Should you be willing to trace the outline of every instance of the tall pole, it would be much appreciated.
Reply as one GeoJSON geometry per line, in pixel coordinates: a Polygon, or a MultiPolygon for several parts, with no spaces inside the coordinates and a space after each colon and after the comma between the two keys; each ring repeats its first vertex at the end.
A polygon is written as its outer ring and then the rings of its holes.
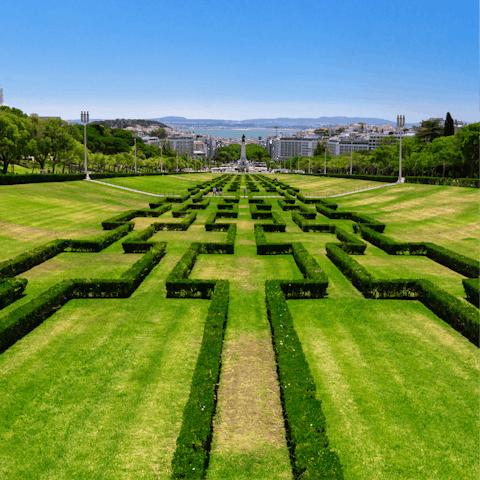
{"type": "Polygon", "coordinates": [[[135,159],[134,170],[136,174],[137,172],[137,155],[136,138],[136,132],[134,132],[134,155],[135,159]]]}
{"type": "Polygon", "coordinates": [[[398,183],[402,183],[403,179],[402,174],[402,130],[405,125],[405,116],[403,115],[397,115],[397,127],[399,130],[400,141],[399,148],[399,174],[398,183]]]}
{"type": "Polygon", "coordinates": [[[326,149],[327,151],[327,146],[325,146],[324,159],[324,174],[328,173],[327,172],[326,167],[326,160],[327,160],[326,158],[327,154],[326,149]]]}
{"type": "Polygon", "coordinates": [[[89,112],[87,111],[82,111],[81,114],[81,122],[84,123],[84,171],[86,176],[85,180],[90,180],[89,173],[88,175],[87,160],[87,144],[86,127],[89,121],[89,112]]]}
{"type": "Polygon", "coordinates": [[[161,171],[163,174],[163,148],[164,147],[160,146],[161,152],[161,171]]]}
{"type": "Polygon", "coordinates": [[[352,175],[353,169],[353,145],[354,133],[350,134],[351,146],[351,154],[350,171],[350,175],[352,175]]]}
{"type": "Polygon", "coordinates": [[[177,174],[179,170],[178,163],[178,149],[177,147],[176,156],[176,168],[177,174]]]}

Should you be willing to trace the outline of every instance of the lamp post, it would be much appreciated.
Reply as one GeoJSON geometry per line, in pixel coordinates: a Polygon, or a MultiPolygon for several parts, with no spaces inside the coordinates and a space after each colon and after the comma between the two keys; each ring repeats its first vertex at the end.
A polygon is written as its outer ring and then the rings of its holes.
{"type": "Polygon", "coordinates": [[[134,138],[134,172],[137,173],[137,155],[136,138],[136,133],[135,131],[133,132],[134,138]]]}
{"type": "Polygon", "coordinates": [[[355,138],[355,134],[354,133],[350,133],[349,137],[351,141],[351,154],[350,171],[350,175],[352,175],[353,171],[353,139],[355,138]]]}
{"type": "Polygon", "coordinates": [[[176,168],[177,174],[179,170],[178,165],[178,149],[177,147],[176,154],[176,168]]]}
{"type": "Polygon", "coordinates": [[[161,152],[161,171],[163,174],[163,148],[164,147],[160,146],[161,152]]]}
{"type": "Polygon", "coordinates": [[[86,112],[82,111],[81,114],[81,121],[84,125],[84,169],[86,177],[85,180],[90,180],[90,179],[87,167],[87,142],[86,131],[86,127],[89,121],[89,113],[87,110],[86,112]]]}
{"type": "Polygon", "coordinates": [[[405,116],[403,115],[397,115],[397,129],[399,129],[400,142],[399,149],[399,175],[398,182],[401,183],[403,182],[402,171],[402,130],[405,125],[405,116]]]}
{"type": "Polygon", "coordinates": [[[324,157],[324,174],[328,173],[327,172],[326,162],[327,160],[327,154],[326,149],[327,151],[328,140],[325,146],[324,157]]]}

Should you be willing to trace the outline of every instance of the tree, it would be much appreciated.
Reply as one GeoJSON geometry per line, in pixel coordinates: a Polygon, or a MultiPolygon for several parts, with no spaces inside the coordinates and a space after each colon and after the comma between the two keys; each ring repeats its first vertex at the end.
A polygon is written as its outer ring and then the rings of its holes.
{"type": "Polygon", "coordinates": [[[449,111],[448,113],[447,111],[444,127],[444,136],[450,136],[454,135],[455,131],[454,130],[454,123],[452,118],[449,111]]]}
{"type": "Polygon", "coordinates": [[[8,167],[10,163],[18,162],[21,159],[31,154],[34,147],[34,142],[31,137],[31,133],[30,129],[31,125],[27,116],[17,109],[10,109],[7,107],[1,107],[0,112],[0,161],[3,165],[2,172],[4,174],[8,173],[8,167]]]}
{"type": "Polygon", "coordinates": [[[463,159],[463,168],[461,174],[462,177],[478,178],[479,172],[479,135],[480,123],[476,123],[465,126],[457,132],[456,136],[458,140],[460,148],[460,152],[463,159]]]}
{"type": "Polygon", "coordinates": [[[436,138],[443,136],[443,130],[439,123],[439,120],[425,120],[421,122],[420,130],[416,134],[416,138],[420,139],[427,143],[430,143],[436,138]]]}

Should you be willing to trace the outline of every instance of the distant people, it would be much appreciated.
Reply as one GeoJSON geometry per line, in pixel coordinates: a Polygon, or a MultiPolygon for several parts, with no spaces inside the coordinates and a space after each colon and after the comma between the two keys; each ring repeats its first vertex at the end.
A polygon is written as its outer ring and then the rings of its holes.
{"type": "Polygon", "coordinates": [[[213,196],[216,196],[217,189],[215,188],[217,187],[213,187],[213,196]]]}
{"type": "Polygon", "coordinates": [[[219,191],[219,196],[222,196],[222,189],[220,186],[219,191]]]}
{"type": "Polygon", "coordinates": [[[243,189],[244,197],[246,196],[246,188],[243,189]]]}

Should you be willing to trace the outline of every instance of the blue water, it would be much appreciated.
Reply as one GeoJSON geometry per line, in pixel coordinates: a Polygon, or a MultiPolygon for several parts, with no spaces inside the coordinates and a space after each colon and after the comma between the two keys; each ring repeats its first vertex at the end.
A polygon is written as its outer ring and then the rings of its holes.
{"type": "MultiPolygon", "coordinates": [[[[250,129],[185,129],[185,131],[190,132],[192,131],[196,134],[202,134],[204,135],[209,134],[214,137],[227,138],[241,138],[244,134],[247,139],[258,139],[258,137],[262,137],[262,139],[265,139],[267,135],[276,133],[275,129],[258,129],[260,128],[250,129]]],[[[291,129],[282,129],[278,128],[278,134],[283,133],[284,134],[297,132],[299,130],[291,129]]]]}

